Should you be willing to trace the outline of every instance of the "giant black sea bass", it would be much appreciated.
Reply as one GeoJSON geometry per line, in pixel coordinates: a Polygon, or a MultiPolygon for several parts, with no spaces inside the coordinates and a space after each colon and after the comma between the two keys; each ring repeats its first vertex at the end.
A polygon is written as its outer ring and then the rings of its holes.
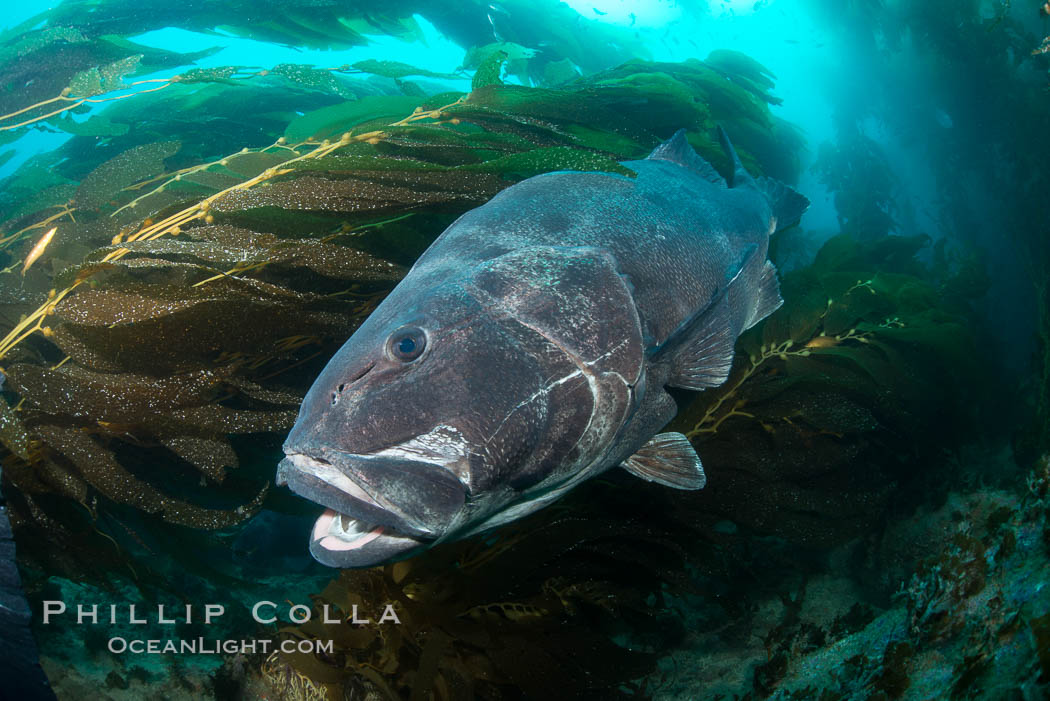
{"type": "Polygon", "coordinates": [[[641,478],[679,489],[700,489],[707,481],[699,458],[683,434],[659,432],[677,412],[667,386],[700,390],[723,384],[730,371],[737,336],[781,306],[776,268],[766,259],[770,234],[799,220],[809,201],[780,182],[748,175],[723,133],[723,144],[734,166],[729,183],[693,151],[682,130],[643,160],[622,163],[637,176],[560,171],[526,179],[459,218],[434,242],[395,289],[334,356],[306,395],[278,470],[278,483],[327,508],[312,530],[309,549],[318,561],[334,567],[365,567],[409,556],[433,545],[490,529],[545,507],[582,482],[618,465],[641,478]]]}

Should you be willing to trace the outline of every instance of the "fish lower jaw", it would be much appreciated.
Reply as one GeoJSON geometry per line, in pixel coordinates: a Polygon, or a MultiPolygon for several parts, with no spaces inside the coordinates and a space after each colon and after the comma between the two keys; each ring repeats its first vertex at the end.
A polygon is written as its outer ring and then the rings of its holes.
{"type": "Polygon", "coordinates": [[[386,526],[367,524],[360,520],[338,512],[329,508],[319,517],[312,531],[311,539],[326,550],[337,551],[356,550],[375,540],[389,530],[386,526]]]}
{"type": "Polygon", "coordinates": [[[311,534],[311,552],[325,564],[332,566],[369,566],[383,561],[387,556],[414,551],[428,545],[429,541],[401,533],[388,526],[373,524],[328,508],[317,520],[311,534]],[[385,555],[376,559],[371,555],[378,549],[385,555]],[[337,558],[340,563],[331,562],[337,558]]]}

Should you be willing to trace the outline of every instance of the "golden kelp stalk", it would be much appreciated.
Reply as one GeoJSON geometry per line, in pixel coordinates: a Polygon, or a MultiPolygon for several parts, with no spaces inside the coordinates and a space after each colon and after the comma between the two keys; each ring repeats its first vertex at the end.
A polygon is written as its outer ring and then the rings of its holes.
{"type": "MultiPolygon", "coordinates": [[[[736,396],[741,387],[768,361],[775,358],[786,361],[789,356],[800,357],[808,357],[822,349],[831,348],[848,341],[867,343],[872,334],[860,332],[854,327],[843,333],[828,335],[823,328],[802,344],[798,344],[792,339],[760,345],[758,353],[747,356],[748,363],[733,381],[715,390],[717,398],[705,411],[701,419],[685,435],[692,440],[702,434],[715,434],[724,421],[734,416],[756,419],[755,415],[742,410],[748,401],[738,398],[727,411],[723,411],[723,407],[736,396]]],[[[824,319],[834,303],[834,300],[828,300],[828,305],[820,319],[824,319]]]]}
{"type": "Polygon", "coordinates": [[[51,99],[42,101],[5,115],[0,116],[0,122],[10,121],[16,117],[31,111],[51,104],[60,102],[65,103],[59,108],[17,123],[0,126],[0,131],[14,130],[52,117],[86,104],[95,104],[121,100],[147,93],[159,91],[179,81],[177,76],[166,79],[147,79],[120,86],[117,90],[124,90],[138,85],[160,83],[158,86],[141,90],[131,93],[104,98],[74,97],[70,95],[70,89],[66,88],[61,94],[51,99]]]}
{"type": "MultiPolygon", "coordinates": [[[[291,172],[288,166],[301,161],[322,158],[352,143],[361,142],[374,144],[387,137],[387,133],[381,130],[374,130],[356,135],[345,131],[337,141],[325,140],[308,153],[291,158],[266,170],[258,176],[223,190],[158,222],[145,226],[124,240],[128,242],[153,240],[169,234],[178,235],[184,226],[197,220],[207,220],[212,205],[230,192],[246,190],[275,177],[291,172]]],[[[37,331],[45,329],[44,320],[64,298],[82,284],[101,266],[124,257],[132,250],[122,247],[108,253],[99,262],[99,266],[94,266],[81,272],[69,286],[59,291],[51,290],[46,302],[20,322],[0,342],[0,359],[4,358],[17,344],[37,331]]],[[[397,127],[428,119],[439,119],[446,110],[465,101],[462,97],[453,102],[432,110],[417,109],[410,115],[387,126],[397,127]]],[[[264,149],[287,146],[282,138],[264,149]]],[[[288,148],[294,149],[313,144],[308,140],[288,148]]]]}
{"type": "Polygon", "coordinates": [[[6,236],[0,238],[0,249],[6,248],[22,238],[26,234],[37,229],[41,229],[65,216],[69,216],[72,221],[76,221],[72,213],[76,210],[68,205],[71,203],[60,205],[61,211],[33,224],[27,226],[6,236]]]}

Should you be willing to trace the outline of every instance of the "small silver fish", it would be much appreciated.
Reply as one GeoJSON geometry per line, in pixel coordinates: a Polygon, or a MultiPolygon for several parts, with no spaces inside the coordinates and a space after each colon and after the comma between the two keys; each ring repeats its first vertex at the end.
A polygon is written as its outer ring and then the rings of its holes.
{"type": "Polygon", "coordinates": [[[24,276],[29,268],[39,259],[51,242],[57,230],[57,227],[53,227],[42,236],[29,252],[23,264],[21,274],[24,276]]]}

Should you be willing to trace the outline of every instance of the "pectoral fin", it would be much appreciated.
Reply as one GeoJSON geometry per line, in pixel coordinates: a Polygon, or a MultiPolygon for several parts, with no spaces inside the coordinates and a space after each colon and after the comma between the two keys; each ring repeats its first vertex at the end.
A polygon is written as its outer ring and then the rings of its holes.
{"type": "Polygon", "coordinates": [[[700,459],[688,439],[682,433],[670,432],[656,435],[636,453],[623,462],[622,466],[630,473],[645,480],[654,482],[670,487],[686,490],[695,490],[703,488],[707,482],[700,459]]]}
{"type": "Polygon", "coordinates": [[[674,387],[693,390],[700,390],[720,386],[729,376],[734,356],[736,338],[740,330],[739,311],[732,308],[728,296],[729,289],[756,256],[757,246],[753,243],[744,251],[739,264],[731,268],[727,274],[723,285],[715,291],[709,304],[683,323],[651,356],[654,363],[669,362],[672,370],[667,385],[674,387]]]}

